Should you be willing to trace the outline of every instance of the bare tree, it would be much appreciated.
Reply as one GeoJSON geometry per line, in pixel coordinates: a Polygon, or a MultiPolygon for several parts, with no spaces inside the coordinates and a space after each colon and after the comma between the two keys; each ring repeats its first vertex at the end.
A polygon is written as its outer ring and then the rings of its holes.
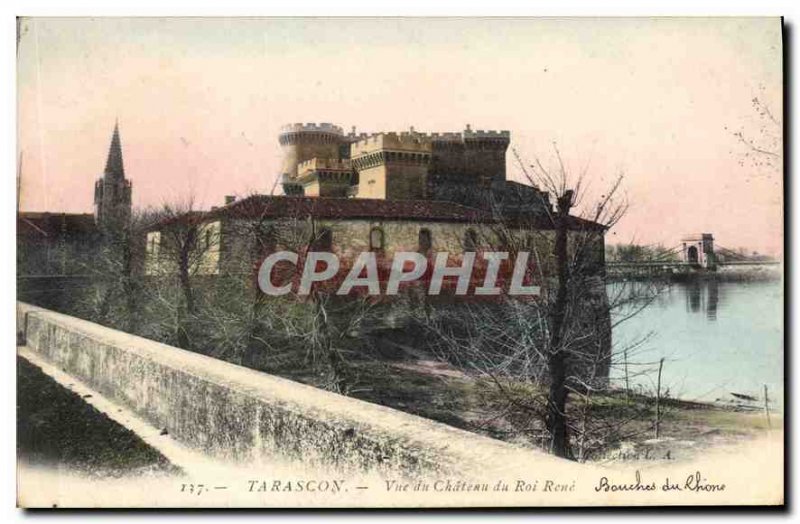
{"type": "Polygon", "coordinates": [[[199,299],[198,294],[199,278],[210,276],[218,272],[217,259],[214,255],[219,253],[220,234],[212,225],[204,219],[204,213],[196,209],[192,198],[177,204],[165,204],[155,213],[156,219],[149,228],[147,240],[148,259],[145,270],[151,278],[148,288],[152,302],[166,309],[170,313],[162,318],[170,321],[167,339],[186,349],[193,348],[191,332],[198,325],[199,299]]]}
{"type": "MultiPolygon", "coordinates": [[[[326,377],[322,386],[338,393],[347,394],[356,381],[347,357],[359,348],[363,339],[364,326],[369,324],[375,314],[375,302],[365,295],[336,296],[336,290],[341,279],[333,278],[325,285],[313,286],[307,297],[295,297],[288,299],[300,306],[293,308],[293,314],[279,317],[285,333],[297,344],[304,348],[307,360],[314,369],[324,365],[326,377]]],[[[332,240],[339,230],[336,220],[321,221],[313,216],[297,216],[282,219],[273,223],[273,234],[281,247],[298,253],[302,259],[311,251],[332,251],[334,247],[332,240]]],[[[302,269],[298,268],[294,275],[296,281],[302,269]]],[[[342,275],[346,266],[343,260],[342,275]]]]}
{"type": "Polygon", "coordinates": [[[742,166],[746,165],[759,169],[766,169],[772,171],[781,171],[783,161],[783,124],[781,115],[773,111],[770,106],[765,100],[766,96],[762,85],[760,95],[755,95],[751,100],[751,104],[755,118],[755,123],[747,128],[743,126],[731,131],[742,149],[739,162],[742,166]]]}
{"type": "Polygon", "coordinates": [[[78,313],[87,316],[95,321],[131,332],[142,320],[144,302],[143,269],[145,252],[144,239],[144,229],[152,218],[149,211],[111,215],[99,225],[98,232],[90,244],[82,244],[86,251],[70,260],[77,272],[89,280],[88,293],[84,290],[76,291],[81,297],[78,301],[78,313]]]}
{"type": "MultiPolygon", "coordinates": [[[[620,220],[628,206],[620,194],[622,178],[618,177],[607,191],[585,206],[581,201],[587,181],[586,169],[573,178],[566,168],[558,149],[554,146],[555,168],[547,168],[538,160],[531,166],[521,165],[529,183],[538,190],[527,194],[539,200],[540,214],[509,217],[498,208],[491,223],[475,224],[481,235],[481,244],[493,250],[509,251],[512,261],[518,251],[530,251],[535,263],[530,269],[536,281],[542,284],[542,295],[536,300],[522,300],[508,295],[491,304],[467,304],[439,309],[427,323],[436,341],[434,350],[452,362],[486,379],[499,393],[501,416],[511,416],[556,456],[585,460],[592,451],[625,434],[618,424],[599,431],[597,414],[599,402],[594,399],[595,392],[608,390],[609,373],[616,357],[611,347],[611,330],[616,323],[636,315],[658,292],[645,283],[634,293],[619,293],[609,302],[604,273],[604,231],[620,220]],[[612,308],[625,309],[625,313],[612,318],[612,308]],[[569,403],[570,394],[577,399],[569,403]]],[[[630,413],[630,421],[640,420],[642,413],[630,413]]],[[[626,354],[634,353],[632,346],[626,354]]]]}
{"type": "MultiPolygon", "coordinates": [[[[176,220],[168,219],[162,229],[162,241],[170,244],[159,257],[172,260],[168,272],[177,276],[183,304],[193,299],[192,328],[203,336],[191,348],[240,364],[313,382],[327,389],[346,394],[356,379],[348,356],[358,350],[361,331],[374,309],[371,301],[362,296],[337,297],[335,293],[334,280],[328,285],[313,286],[309,295],[268,296],[259,289],[257,278],[259,266],[266,256],[278,250],[286,250],[299,254],[299,267],[276,267],[277,279],[297,285],[302,272],[305,255],[310,252],[335,250],[332,239],[344,233],[337,220],[322,220],[302,210],[277,217],[271,211],[269,201],[258,195],[252,195],[227,208],[187,220],[187,213],[170,213],[176,220]],[[215,222],[221,230],[212,247],[220,251],[214,276],[201,286],[197,283],[203,276],[185,268],[202,267],[204,242],[190,249],[203,234],[202,229],[215,222]],[[202,288],[209,288],[203,294],[198,291],[202,288]]],[[[168,287],[162,286],[158,298],[167,304],[173,298],[168,287]]]]}

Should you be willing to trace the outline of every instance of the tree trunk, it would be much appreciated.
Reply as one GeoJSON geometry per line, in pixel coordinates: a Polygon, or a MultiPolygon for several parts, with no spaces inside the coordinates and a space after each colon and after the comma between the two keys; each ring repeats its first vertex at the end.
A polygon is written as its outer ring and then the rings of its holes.
{"type": "Polygon", "coordinates": [[[134,273],[134,263],[133,259],[134,255],[132,243],[133,241],[130,235],[125,235],[122,240],[123,259],[122,270],[122,287],[125,295],[126,313],[126,318],[124,322],[126,332],[132,332],[137,326],[139,321],[138,316],[138,308],[139,290],[134,273]]]}
{"type": "Polygon", "coordinates": [[[258,359],[263,356],[258,354],[265,349],[260,339],[262,334],[261,323],[264,307],[264,297],[256,284],[255,284],[253,291],[253,297],[249,313],[250,317],[247,327],[247,336],[244,349],[244,353],[241,357],[243,362],[247,365],[251,365],[260,361],[258,359]]]}
{"type": "Polygon", "coordinates": [[[177,336],[178,342],[178,346],[185,349],[191,349],[191,343],[189,335],[189,324],[192,322],[196,306],[190,278],[190,259],[191,253],[195,246],[194,241],[194,231],[189,231],[179,244],[178,263],[179,282],[184,299],[185,309],[178,307],[178,322],[177,326],[178,330],[177,336]]]}
{"type": "Polygon", "coordinates": [[[559,457],[571,458],[566,412],[567,394],[566,380],[567,374],[567,365],[564,347],[564,325],[568,298],[569,274],[567,244],[568,226],[567,221],[572,199],[572,191],[568,191],[558,199],[558,207],[555,219],[556,233],[554,252],[557,267],[558,287],[552,315],[550,349],[548,359],[548,369],[550,377],[546,421],[546,428],[550,437],[550,452],[559,457]]]}
{"type": "Polygon", "coordinates": [[[316,326],[319,349],[327,362],[329,370],[329,389],[337,393],[346,394],[345,364],[340,353],[336,349],[333,345],[331,338],[331,327],[326,306],[324,302],[325,298],[315,294],[314,302],[317,313],[318,322],[316,326]]]}
{"type": "Polygon", "coordinates": [[[179,263],[179,279],[181,288],[184,296],[187,314],[191,315],[194,314],[195,310],[193,291],[191,284],[189,272],[189,252],[188,248],[185,248],[181,251],[179,263]]]}

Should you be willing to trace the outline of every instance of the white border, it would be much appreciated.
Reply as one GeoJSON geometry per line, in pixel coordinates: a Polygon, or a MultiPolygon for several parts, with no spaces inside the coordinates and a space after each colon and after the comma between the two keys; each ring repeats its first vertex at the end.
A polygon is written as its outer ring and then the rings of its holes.
{"type": "MultiPolygon", "coordinates": [[[[0,195],[1,214],[0,241],[6,247],[6,254],[0,261],[2,271],[1,310],[2,333],[7,341],[7,359],[2,367],[3,401],[0,415],[5,422],[0,473],[0,505],[4,522],[16,522],[30,516],[15,508],[15,473],[16,459],[14,422],[16,418],[15,397],[15,358],[10,344],[15,335],[15,263],[11,253],[16,243],[13,213],[15,209],[16,137],[15,38],[16,27],[15,16],[337,16],[707,16],[784,16],[787,24],[794,26],[790,69],[795,72],[792,95],[797,95],[797,45],[800,22],[800,2],[789,0],[736,1],[732,0],[673,0],[656,3],[630,0],[570,0],[527,2],[508,0],[495,0],[480,2],[436,2],[429,0],[404,0],[397,2],[338,0],[296,0],[274,4],[253,0],[199,1],[132,0],[114,1],[73,1],[68,4],[54,0],[13,0],[0,4],[0,28],[4,44],[0,50],[0,100],[7,115],[11,115],[0,128],[0,164],[5,172],[0,195]]],[[[239,514],[154,514],[60,514],[47,517],[82,521],[88,518],[130,521],[143,518],[176,521],[241,518],[295,520],[298,516],[239,514]]],[[[532,518],[520,514],[488,515],[475,512],[467,515],[421,514],[390,515],[381,518],[434,518],[454,521],[463,519],[532,518]]],[[[366,513],[351,515],[339,514],[302,515],[301,519],[348,520],[356,518],[375,520],[379,515],[366,513]]],[[[731,515],[702,514],[669,514],[668,520],[701,521],[729,519],[731,515]]],[[[796,215],[791,224],[793,249],[785,254],[791,263],[796,255],[798,220],[796,215]]],[[[579,516],[584,519],[612,521],[620,517],[613,514],[585,514],[579,516]]],[[[538,521],[556,521],[578,515],[535,515],[538,521]]],[[[799,356],[795,353],[789,375],[797,377],[799,356]]],[[[796,203],[800,194],[797,183],[792,183],[791,200],[796,203]]],[[[797,97],[793,96],[790,122],[796,122],[797,97]]],[[[797,129],[789,146],[796,163],[797,129]]],[[[800,314],[795,306],[788,326],[797,325],[800,314]]],[[[792,381],[787,393],[796,399],[797,387],[792,381]]],[[[793,453],[793,471],[798,453],[796,432],[793,453]]],[[[796,277],[791,292],[796,297],[799,286],[796,277]]],[[[797,504],[797,489],[788,497],[797,504]]],[[[793,422],[797,400],[791,402],[793,422]]],[[[632,518],[651,517],[640,514],[628,514],[632,518]]],[[[787,487],[793,488],[798,482],[787,482],[787,487]]],[[[741,515],[749,519],[755,515],[741,515]]]]}

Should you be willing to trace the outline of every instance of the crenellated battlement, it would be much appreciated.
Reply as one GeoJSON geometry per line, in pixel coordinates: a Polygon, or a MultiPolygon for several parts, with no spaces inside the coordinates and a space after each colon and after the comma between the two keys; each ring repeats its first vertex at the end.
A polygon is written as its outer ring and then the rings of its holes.
{"type": "Polygon", "coordinates": [[[357,131],[356,126],[352,126],[350,132],[346,136],[351,142],[365,139],[374,134],[375,133],[360,132],[359,134],[357,131]]]}
{"type": "Polygon", "coordinates": [[[480,130],[474,131],[468,128],[463,133],[465,139],[503,139],[510,142],[510,131],[504,130],[499,131],[491,130],[483,131],[485,130],[480,130]]]}
{"type": "Polygon", "coordinates": [[[379,133],[357,141],[351,144],[351,158],[383,150],[394,150],[427,153],[431,152],[431,143],[429,138],[422,134],[411,132],[403,132],[399,133],[391,132],[379,133]]]}
{"type": "Polygon", "coordinates": [[[443,132],[423,133],[415,131],[413,126],[410,131],[399,132],[385,132],[369,133],[363,132],[357,133],[354,126],[345,136],[343,128],[331,123],[294,123],[281,126],[281,134],[306,132],[317,133],[332,133],[360,141],[382,135],[394,135],[408,137],[416,137],[422,140],[456,140],[468,138],[510,139],[510,130],[473,130],[468,124],[463,132],[443,132]]]}
{"type": "Polygon", "coordinates": [[[302,133],[306,132],[317,133],[330,133],[340,135],[345,135],[342,128],[331,123],[294,123],[292,124],[288,124],[281,127],[281,134],[292,133],[302,133]]]}
{"type": "Polygon", "coordinates": [[[302,176],[309,173],[322,170],[331,171],[352,171],[352,165],[350,159],[334,159],[318,158],[316,157],[298,164],[298,176],[302,176]]]}
{"type": "Polygon", "coordinates": [[[431,141],[437,141],[458,142],[462,141],[463,137],[462,133],[456,132],[447,132],[441,133],[435,132],[428,135],[431,141]]]}
{"type": "Polygon", "coordinates": [[[362,140],[374,135],[374,133],[369,133],[363,132],[359,133],[351,132],[346,135],[349,140],[354,141],[362,140]]]}
{"type": "Polygon", "coordinates": [[[295,123],[282,126],[279,140],[285,154],[281,173],[286,177],[284,185],[290,190],[296,189],[292,184],[302,183],[304,194],[316,196],[345,196],[340,187],[359,183],[363,190],[357,194],[365,198],[422,198],[431,182],[442,178],[455,179],[464,184],[485,184],[506,178],[506,152],[510,142],[510,132],[506,130],[474,130],[468,123],[462,131],[420,132],[411,127],[404,131],[360,132],[353,126],[344,131],[341,126],[324,123],[295,123]],[[359,176],[368,172],[368,177],[359,181],[359,176]]]}

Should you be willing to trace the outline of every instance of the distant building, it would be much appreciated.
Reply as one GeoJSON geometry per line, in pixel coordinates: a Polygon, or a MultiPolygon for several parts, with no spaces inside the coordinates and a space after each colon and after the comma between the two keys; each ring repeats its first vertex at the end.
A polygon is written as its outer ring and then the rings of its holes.
{"type": "Polygon", "coordinates": [[[106,164],[103,175],[96,181],[95,186],[94,204],[95,208],[95,221],[101,228],[115,223],[125,223],[131,217],[132,185],[130,181],[126,179],[125,175],[118,124],[116,124],[113,133],[106,164]]]}
{"type": "Polygon", "coordinates": [[[714,239],[712,234],[705,233],[685,235],[682,239],[682,256],[683,262],[708,269],[715,269],[717,262],[714,249],[714,239]]]}
{"type": "Polygon", "coordinates": [[[17,275],[63,275],[79,273],[83,271],[75,262],[87,256],[98,235],[98,231],[92,214],[78,214],[35,212],[18,213],[17,222],[17,275]]]}
{"type": "MultiPolygon", "coordinates": [[[[548,243],[554,236],[554,225],[545,215],[533,214],[498,217],[489,211],[469,207],[453,202],[425,200],[385,200],[377,199],[254,195],[208,212],[175,217],[154,225],[147,235],[146,271],[151,274],[173,271],[176,248],[164,245],[170,237],[166,232],[172,227],[186,227],[184,220],[197,224],[197,245],[203,253],[197,257],[195,272],[199,274],[235,273],[250,270],[271,251],[278,249],[297,249],[291,242],[311,242],[313,250],[335,252],[344,260],[352,260],[362,251],[373,251],[390,260],[397,251],[413,251],[428,255],[438,252],[448,252],[456,258],[469,251],[502,251],[512,249],[509,245],[535,247],[542,253],[550,253],[552,248],[548,243]]],[[[603,241],[604,228],[598,224],[570,216],[570,229],[574,232],[596,232],[597,272],[602,270],[604,250],[603,241]]],[[[540,261],[549,269],[553,261],[548,258],[540,261]]]]}
{"type": "Polygon", "coordinates": [[[125,178],[121,144],[118,125],[115,125],[103,176],[95,183],[95,214],[84,214],[49,212],[19,212],[17,218],[17,274],[22,275],[40,275],[73,274],[87,271],[80,261],[88,263],[89,249],[98,239],[104,227],[125,222],[130,218],[132,189],[130,181],[125,178]]]}

